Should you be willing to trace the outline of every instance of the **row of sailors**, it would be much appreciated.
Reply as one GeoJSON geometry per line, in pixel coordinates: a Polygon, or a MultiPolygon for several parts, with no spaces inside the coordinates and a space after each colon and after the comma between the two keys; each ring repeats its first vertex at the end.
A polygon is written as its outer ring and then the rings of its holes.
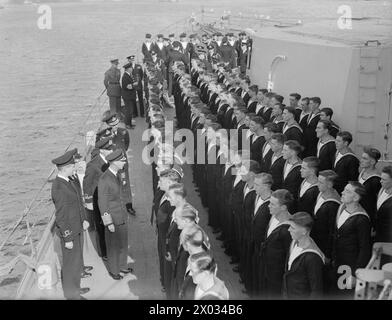
{"type": "MultiPolygon", "coordinates": [[[[325,279],[324,287],[329,293],[338,291],[336,287],[339,265],[350,265],[353,276],[356,268],[365,267],[369,260],[371,251],[371,215],[376,235],[375,240],[381,242],[392,242],[392,167],[385,167],[378,179],[379,190],[373,189],[376,163],[380,156],[379,150],[371,148],[365,148],[361,163],[362,170],[359,178],[363,184],[358,182],[358,171],[354,178],[346,181],[329,167],[321,167],[325,157],[306,156],[301,162],[299,155],[302,150],[297,140],[286,140],[276,124],[270,122],[263,127],[259,116],[250,117],[252,134],[258,136],[265,132],[262,137],[256,139],[252,145],[263,137],[272,149],[268,160],[264,154],[261,158],[252,159],[252,146],[249,152],[234,152],[227,161],[222,161],[222,157],[231,146],[217,116],[210,111],[214,106],[202,103],[198,97],[202,91],[191,87],[191,79],[180,64],[176,71],[176,81],[175,100],[179,125],[193,130],[196,138],[207,140],[206,159],[209,152],[216,153],[220,159],[216,164],[194,164],[194,178],[200,192],[203,205],[209,208],[209,222],[216,232],[222,231],[220,238],[225,241],[226,252],[233,257],[232,263],[239,262],[239,266],[233,269],[239,272],[248,292],[256,296],[279,296],[282,292],[282,284],[288,247],[274,242],[268,247],[269,239],[272,233],[267,231],[277,222],[271,218],[273,208],[271,193],[278,192],[280,212],[307,212],[313,216],[314,222],[312,237],[326,258],[325,279]],[[340,179],[341,196],[334,187],[336,180],[340,179]],[[367,212],[359,202],[366,202],[368,208],[374,208],[374,212],[367,212]],[[271,249],[271,256],[260,259],[267,249],[271,249]],[[272,249],[278,244],[282,250],[279,254],[272,249]],[[230,167],[238,167],[237,175],[232,174],[230,167]],[[263,185],[262,190],[258,190],[257,184],[263,185]],[[241,250],[249,245],[251,250],[241,250]],[[280,257],[280,263],[272,262],[280,257]],[[265,266],[271,262],[270,268],[265,266]],[[248,233],[251,239],[249,243],[248,233]]],[[[332,145],[340,150],[347,151],[352,138],[348,132],[339,132],[332,145]]],[[[321,120],[317,126],[323,137],[328,131],[329,121],[321,120]]],[[[309,295],[309,288],[300,293],[297,297],[309,295]]],[[[340,162],[337,154],[332,164],[340,162]]]]}
{"type": "MultiPolygon", "coordinates": [[[[173,147],[164,142],[165,117],[160,97],[163,93],[159,90],[155,90],[150,99],[148,114],[148,121],[151,131],[152,139],[148,143],[155,142],[155,147],[153,151],[156,160],[152,164],[154,198],[151,216],[151,224],[156,226],[157,242],[157,248],[159,260],[160,278],[162,288],[168,299],[223,300],[229,299],[229,293],[223,281],[217,276],[218,268],[212,252],[208,235],[199,225],[198,211],[188,202],[185,189],[183,184],[184,172],[181,166],[181,159],[175,156],[173,147]]],[[[150,80],[154,80],[154,76],[150,74],[150,80]]]]}
{"type": "Polygon", "coordinates": [[[229,68],[233,68],[239,65],[244,65],[243,61],[247,59],[248,51],[251,46],[251,41],[245,32],[240,32],[237,40],[233,33],[229,32],[224,36],[222,33],[218,32],[212,35],[212,37],[205,33],[199,36],[198,34],[192,34],[188,37],[186,33],[181,33],[179,36],[179,41],[177,41],[174,34],[170,34],[168,38],[165,38],[162,34],[158,34],[154,42],[150,33],[145,35],[145,40],[142,46],[142,51],[144,58],[144,62],[152,60],[152,54],[155,53],[159,59],[163,60],[168,67],[171,57],[170,56],[174,46],[178,45],[179,51],[180,53],[184,54],[186,61],[190,62],[194,58],[198,58],[201,52],[212,57],[213,56],[220,56],[229,68]]]}

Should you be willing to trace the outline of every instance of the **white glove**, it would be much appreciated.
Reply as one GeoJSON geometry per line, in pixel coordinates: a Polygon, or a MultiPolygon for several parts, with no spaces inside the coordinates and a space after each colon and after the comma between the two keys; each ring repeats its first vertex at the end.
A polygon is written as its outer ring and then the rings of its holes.
{"type": "Polygon", "coordinates": [[[69,241],[71,242],[65,242],[65,247],[68,249],[72,249],[73,247],[73,241],[69,241]]]}
{"type": "Polygon", "coordinates": [[[91,203],[86,203],[85,205],[87,209],[92,211],[93,209],[93,204],[91,203]]]}
{"type": "Polygon", "coordinates": [[[115,227],[114,224],[110,224],[109,226],[108,224],[108,230],[113,233],[115,231],[115,227]]]}
{"type": "Polygon", "coordinates": [[[90,227],[88,226],[90,226],[88,221],[86,220],[84,220],[83,223],[83,229],[86,230],[90,227]]]}

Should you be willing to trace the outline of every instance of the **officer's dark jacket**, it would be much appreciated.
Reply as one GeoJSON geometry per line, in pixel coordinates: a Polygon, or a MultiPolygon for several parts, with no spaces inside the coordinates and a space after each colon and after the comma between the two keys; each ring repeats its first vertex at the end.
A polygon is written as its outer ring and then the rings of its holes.
{"type": "Polygon", "coordinates": [[[125,71],[122,77],[121,91],[121,95],[123,98],[124,99],[136,99],[136,91],[134,87],[133,87],[133,83],[135,80],[132,75],[130,75],[126,72],[125,71]],[[130,88],[126,87],[129,85],[132,85],[132,87],[130,88]]]}
{"type": "Polygon", "coordinates": [[[125,194],[124,190],[121,185],[120,178],[116,176],[108,169],[102,175],[99,180],[98,187],[98,199],[99,209],[103,217],[103,213],[107,213],[111,215],[114,225],[119,225],[123,224],[127,222],[127,212],[126,205],[129,201],[129,195],[125,194]]]}
{"type": "Polygon", "coordinates": [[[82,232],[82,223],[85,219],[85,210],[82,203],[81,195],[78,190],[78,188],[72,181],[68,182],[62,178],[56,177],[53,181],[51,191],[51,196],[55,206],[55,224],[60,234],[59,235],[66,242],[73,241],[74,238],[82,232]]]}
{"type": "Polygon", "coordinates": [[[104,161],[100,155],[98,155],[89,162],[87,164],[83,181],[83,188],[85,200],[86,203],[93,203],[93,197],[97,201],[98,194],[97,191],[98,182],[100,177],[103,173],[108,168],[108,164],[104,161]]]}
{"type": "Polygon", "coordinates": [[[109,96],[113,96],[120,97],[121,95],[121,90],[120,83],[121,73],[119,69],[112,67],[105,72],[104,83],[105,87],[107,90],[107,95],[109,96]]]}
{"type": "Polygon", "coordinates": [[[127,151],[129,147],[130,139],[129,134],[127,129],[121,128],[117,128],[117,133],[113,135],[112,144],[113,142],[114,147],[119,148],[120,148],[125,152],[127,151]]]}

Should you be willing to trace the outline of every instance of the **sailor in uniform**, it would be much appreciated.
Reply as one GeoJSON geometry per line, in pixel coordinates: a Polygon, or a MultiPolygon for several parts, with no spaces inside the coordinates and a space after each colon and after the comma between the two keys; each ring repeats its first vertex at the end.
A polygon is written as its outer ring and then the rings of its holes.
{"type": "Polygon", "coordinates": [[[356,181],[358,176],[359,163],[358,159],[349,146],[353,139],[351,133],[346,131],[342,131],[337,134],[335,141],[336,148],[336,152],[334,162],[333,169],[337,174],[338,176],[335,182],[335,189],[341,194],[344,188],[349,181],[356,181]]]}
{"type": "Polygon", "coordinates": [[[302,150],[302,146],[295,140],[290,140],[285,142],[282,151],[282,155],[284,160],[284,165],[281,179],[282,181],[282,189],[286,189],[293,195],[294,199],[296,199],[302,180],[300,172],[301,168],[301,161],[298,155],[302,150]]]}
{"type": "Polygon", "coordinates": [[[332,251],[332,232],[337,212],[340,205],[340,197],[336,190],[333,188],[334,182],[337,176],[335,172],[331,170],[319,171],[318,182],[319,193],[313,210],[314,224],[310,235],[315,241],[318,246],[326,256],[327,262],[330,262],[332,251]]]}
{"type": "Polygon", "coordinates": [[[362,206],[368,214],[370,218],[373,231],[376,223],[377,201],[378,194],[381,187],[380,179],[381,180],[380,174],[376,166],[377,162],[381,157],[381,152],[375,148],[364,146],[360,161],[360,172],[358,177],[358,181],[363,184],[366,190],[366,194],[362,197],[360,202],[362,206]]]}
{"type": "Polygon", "coordinates": [[[273,153],[273,152],[271,148],[271,138],[274,134],[279,133],[279,129],[277,125],[273,123],[266,123],[264,127],[264,137],[266,141],[265,142],[262,149],[262,156],[260,160],[260,163],[262,172],[268,172],[271,165],[271,161],[273,153]]]}
{"type": "Polygon", "coordinates": [[[80,193],[78,191],[78,187],[69,178],[73,173],[75,161],[74,159],[75,149],[67,152],[61,156],[54,159],[51,162],[57,166],[58,173],[52,184],[51,195],[55,208],[55,221],[56,231],[60,238],[62,254],[62,288],[66,299],[81,299],[81,295],[88,292],[89,288],[80,289],[81,276],[83,272],[83,242],[82,238],[83,230],[87,230],[89,226],[85,215],[85,211],[80,193]]]}
{"type": "Polygon", "coordinates": [[[142,47],[142,52],[144,57],[143,59],[143,63],[144,63],[149,60],[151,60],[151,56],[150,52],[153,48],[154,46],[151,39],[151,34],[146,34],[145,37],[145,42],[143,42],[142,47]]]}
{"type": "Polygon", "coordinates": [[[307,125],[308,116],[309,118],[311,111],[310,112],[309,102],[309,98],[307,97],[305,97],[301,99],[301,108],[302,110],[297,117],[296,120],[300,126],[304,133],[307,125]]]}
{"type": "Polygon", "coordinates": [[[121,104],[121,90],[120,83],[121,73],[118,68],[119,60],[117,59],[113,59],[109,62],[111,62],[111,66],[105,73],[104,79],[104,83],[109,99],[109,104],[111,113],[115,113],[120,114],[121,104]]]}
{"type": "Polygon", "coordinates": [[[270,144],[272,152],[273,152],[269,168],[265,168],[267,173],[268,171],[272,176],[273,181],[272,190],[276,190],[281,188],[283,175],[283,171],[285,162],[282,152],[284,143],[284,136],[280,133],[272,135],[270,144]]]}
{"type": "Polygon", "coordinates": [[[303,131],[295,119],[295,108],[293,107],[285,107],[285,108],[282,115],[285,122],[282,129],[282,133],[284,134],[286,141],[291,140],[295,140],[301,145],[303,145],[303,131]]]}
{"type": "Polygon", "coordinates": [[[317,156],[317,142],[316,127],[320,119],[320,111],[319,107],[321,103],[321,99],[318,97],[309,98],[309,110],[310,112],[307,118],[304,130],[305,156],[317,156]]]}
{"type": "Polygon", "coordinates": [[[300,172],[303,180],[299,189],[297,198],[296,211],[303,211],[313,215],[314,209],[317,199],[319,193],[318,186],[318,176],[317,178],[319,161],[317,157],[307,157],[302,160],[300,172]]]}
{"type": "Polygon", "coordinates": [[[330,121],[324,120],[320,120],[317,125],[316,129],[315,129],[318,140],[317,147],[317,156],[320,160],[319,169],[320,171],[325,170],[331,170],[334,165],[334,159],[336,152],[336,147],[335,140],[330,134],[331,125],[330,121]]]}
{"type": "Polygon", "coordinates": [[[335,123],[331,120],[333,114],[333,110],[332,109],[328,107],[325,107],[320,110],[320,120],[327,120],[331,122],[331,129],[330,134],[335,138],[337,137],[337,133],[340,131],[340,127],[335,123]]]}
{"type": "Polygon", "coordinates": [[[127,267],[128,247],[128,217],[126,203],[129,203],[129,195],[123,190],[121,178],[118,173],[126,165],[126,158],[121,149],[117,149],[105,157],[110,164],[108,169],[101,176],[98,183],[98,200],[99,208],[105,229],[105,236],[107,251],[109,275],[116,280],[122,279],[124,274],[132,272],[132,269],[127,267]]]}
{"type": "Polygon", "coordinates": [[[270,198],[272,193],[271,189],[272,183],[272,176],[267,173],[261,173],[254,176],[254,189],[256,193],[251,219],[250,238],[250,244],[248,254],[250,261],[250,269],[245,279],[245,287],[251,296],[258,296],[260,293],[259,283],[260,284],[259,276],[260,264],[260,258],[259,254],[261,245],[266,238],[269,222],[271,217],[269,207],[270,198]]]}
{"type": "Polygon", "coordinates": [[[333,234],[332,260],[333,274],[334,278],[332,283],[335,287],[336,292],[345,296],[347,295],[352,296],[355,285],[355,273],[358,268],[365,268],[370,260],[371,254],[370,221],[369,217],[363,208],[359,204],[360,198],[366,193],[365,188],[358,182],[351,182],[346,185],[341,198],[342,204],[339,208],[334,225],[333,234]],[[349,267],[351,273],[346,280],[344,287],[340,287],[341,281],[337,281],[342,275],[341,266],[349,267]]]}
{"type": "Polygon", "coordinates": [[[325,259],[324,255],[309,234],[313,224],[313,220],[310,214],[305,212],[296,212],[290,219],[290,225],[289,230],[292,240],[286,266],[285,272],[283,276],[283,296],[287,299],[320,299],[323,294],[323,271],[325,259]]]}
{"type": "Polygon", "coordinates": [[[98,205],[98,185],[99,179],[109,166],[106,156],[112,152],[112,142],[110,137],[106,137],[97,142],[95,146],[99,151],[99,155],[95,157],[89,162],[87,163],[84,180],[83,181],[84,196],[87,212],[92,215],[93,226],[96,234],[98,253],[99,256],[106,260],[107,259],[104,227],[98,205]]]}
{"type": "Polygon", "coordinates": [[[215,261],[208,253],[197,255],[196,260],[193,256],[190,261],[190,273],[192,277],[193,281],[196,285],[194,297],[195,300],[229,300],[229,293],[223,281],[219,279],[216,275],[217,271],[217,265],[215,261]]]}
{"type": "Polygon", "coordinates": [[[302,107],[299,104],[299,103],[301,99],[301,95],[297,93],[291,93],[289,97],[289,101],[290,107],[293,107],[295,111],[294,114],[294,118],[296,122],[299,122],[300,115],[302,111],[302,107]]]}
{"type": "Polygon", "coordinates": [[[266,142],[264,135],[264,121],[262,117],[255,115],[251,117],[249,125],[250,127],[250,131],[252,134],[250,137],[250,156],[251,160],[254,160],[260,162],[262,158],[263,150],[263,148],[266,142]]]}
{"type": "Polygon", "coordinates": [[[260,260],[259,273],[260,271],[259,280],[260,282],[259,287],[261,296],[268,299],[277,299],[282,298],[283,275],[285,270],[285,264],[291,242],[291,237],[288,231],[289,227],[289,220],[291,216],[288,210],[294,200],[289,191],[282,189],[278,189],[271,194],[269,205],[269,209],[271,216],[265,236],[261,244],[259,254],[260,260]]]}
{"type": "Polygon", "coordinates": [[[381,176],[381,185],[382,187],[378,194],[377,201],[376,226],[376,242],[392,242],[392,166],[387,166],[382,169],[381,176]]]}

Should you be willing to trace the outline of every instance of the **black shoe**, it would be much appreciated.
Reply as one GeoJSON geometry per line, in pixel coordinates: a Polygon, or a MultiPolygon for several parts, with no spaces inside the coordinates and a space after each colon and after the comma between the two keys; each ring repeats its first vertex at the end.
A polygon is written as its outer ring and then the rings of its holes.
{"type": "Polygon", "coordinates": [[[80,288],[80,295],[82,295],[88,293],[90,290],[91,289],[86,287],[84,288],[80,288]]]}
{"type": "Polygon", "coordinates": [[[132,203],[128,203],[126,204],[126,208],[128,212],[128,213],[134,216],[136,216],[136,212],[133,208],[132,203]]]}
{"type": "Polygon", "coordinates": [[[125,270],[120,270],[120,272],[126,274],[134,272],[133,271],[133,269],[132,268],[128,268],[125,270]]]}
{"type": "Polygon", "coordinates": [[[91,276],[92,274],[88,272],[84,271],[83,273],[82,271],[81,278],[87,278],[91,276]]]}
{"type": "Polygon", "coordinates": [[[86,272],[88,272],[94,269],[93,268],[92,266],[84,266],[84,271],[86,272]]]}
{"type": "Polygon", "coordinates": [[[237,266],[235,266],[232,270],[237,273],[239,273],[239,267],[237,266]]]}
{"type": "Polygon", "coordinates": [[[116,275],[109,272],[109,275],[115,280],[119,280],[123,279],[123,276],[119,274],[116,275]]]}

